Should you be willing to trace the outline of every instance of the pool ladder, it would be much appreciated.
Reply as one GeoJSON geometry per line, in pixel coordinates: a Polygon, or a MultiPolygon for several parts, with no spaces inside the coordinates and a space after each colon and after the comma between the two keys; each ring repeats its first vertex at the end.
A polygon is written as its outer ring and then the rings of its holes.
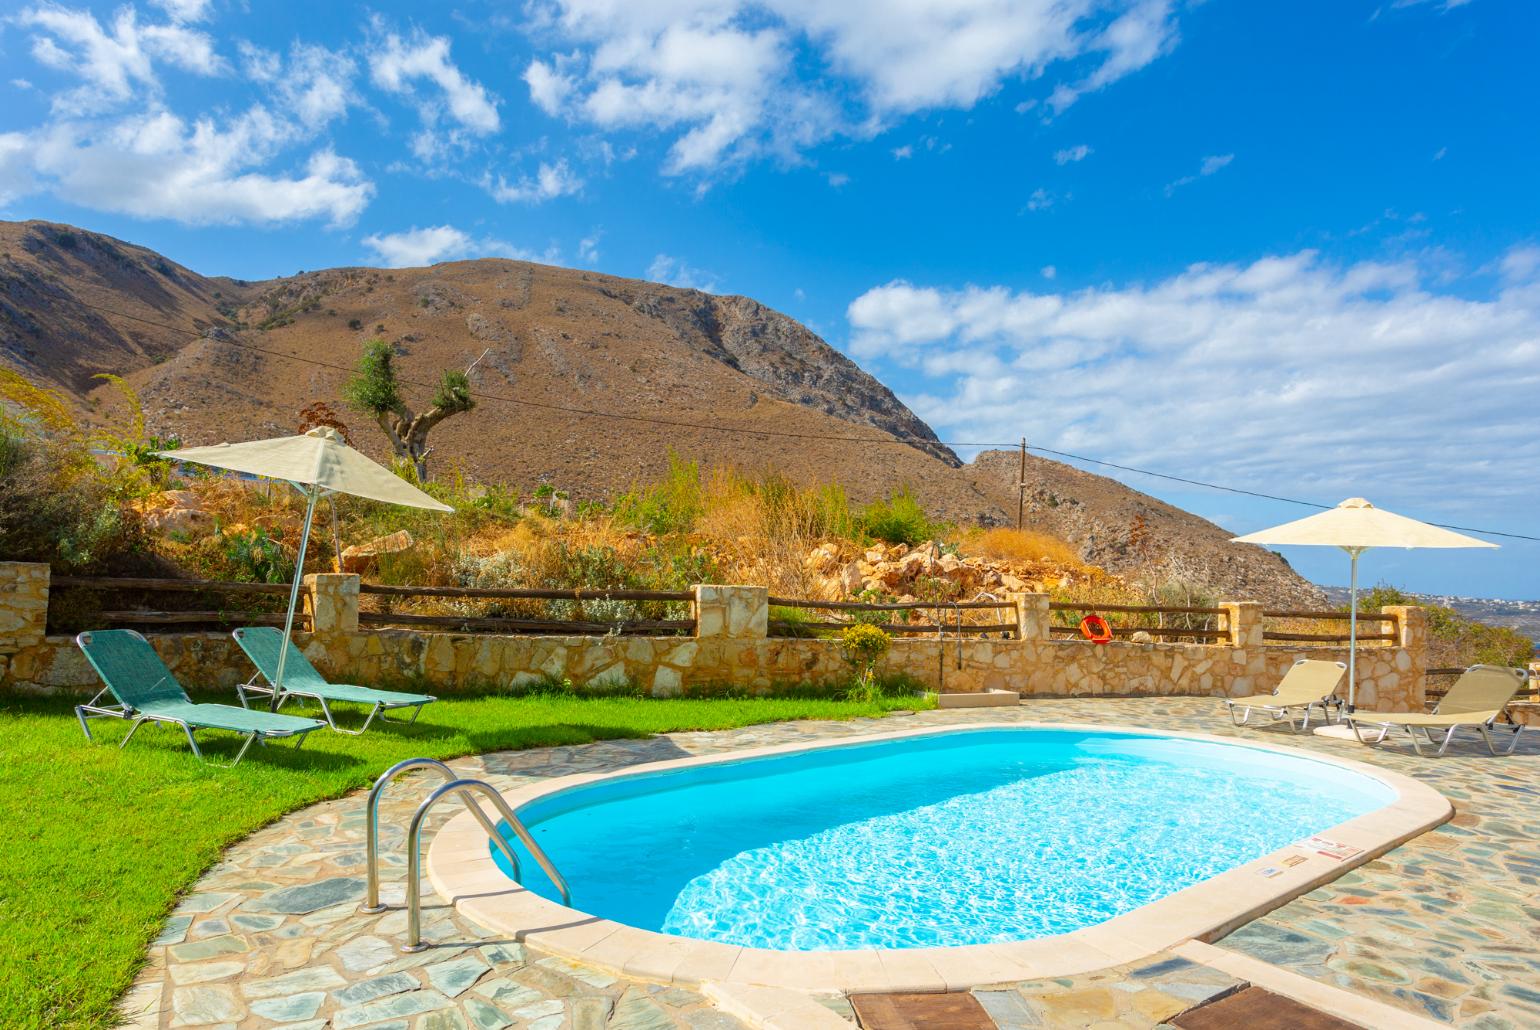
{"type": "Polygon", "coordinates": [[[373,914],[388,909],[379,899],[378,838],[378,804],[385,789],[399,774],[415,768],[427,768],[438,772],[446,781],[424,799],[410,819],[408,834],[407,908],[408,916],[407,939],[400,949],[408,953],[423,951],[427,946],[421,939],[420,903],[421,859],[421,835],[428,813],[444,798],[457,794],[507,860],[515,880],[522,882],[520,864],[516,852],[474,798],[478,793],[491,802],[497,813],[516,834],[561,894],[563,903],[571,906],[570,891],[565,880],[522,822],[493,787],[482,780],[458,777],[448,765],[437,760],[420,757],[403,760],[384,772],[370,790],[366,804],[367,898],[362,910],[373,914]]]}

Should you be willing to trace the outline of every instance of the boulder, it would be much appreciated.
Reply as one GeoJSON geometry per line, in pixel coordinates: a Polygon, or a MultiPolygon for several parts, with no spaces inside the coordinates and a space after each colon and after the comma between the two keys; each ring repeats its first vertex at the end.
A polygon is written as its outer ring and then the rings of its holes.
{"type": "Polygon", "coordinates": [[[362,575],[372,571],[377,565],[379,555],[404,551],[414,546],[415,540],[407,530],[401,530],[394,533],[375,538],[363,544],[351,546],[344,549],[341,556],[341,568],[343,572],[362,575]]]}
{"type": "Polygon", "coordinates": [[[212,526],[214,520],[212,514],[206,510],[197,494],[188,490],[168,490],[144,502],[143,510],[146,526],[153,532],[165,534],[200,532],[212,526]]]}

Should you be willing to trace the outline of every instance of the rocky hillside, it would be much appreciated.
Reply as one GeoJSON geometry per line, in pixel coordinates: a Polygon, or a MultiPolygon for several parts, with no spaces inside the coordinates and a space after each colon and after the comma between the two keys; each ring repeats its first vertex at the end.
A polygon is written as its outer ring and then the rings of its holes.
{"type": "MultiPolygon", "coordinates": [[[[1324,593],[1298,576],[1280,554],[1259,547],[1229,543],[1234,534],[1211,522],[1105,477],[1031,455],[1027,456],[1025,520],[1034,527],[1072,543],[1088,563],[1156,585],[1168,581],[1203,584],[1223,589],[1232,596],[1319,607],[1326,603],[1324,593]]],[[[1015,505],[1020,464],[1018,452],[985,451],[969,466],[982,490],[1004,503],[1015,505]]]]}
{"type": "MultiPolygon", "coordinates": [[[[480,401],[475,412],[450,419],[434,430],[432,466],[527,489],[547,481],[578,499],[604,497],[665,472],[671,450],[705,464],[774,471],[800,483],[837,480],[860,502],[909,483],[930,511],[961,523],[1005,524],[1016,515],[1015,456],[963,465],[886,387],[799,323],[746,297],[717,296],[636,280],[502,259],[486,259],[407,269],[340,268],[257,282],[205,277],[144,248],[62,224],[0,222],[0,362],[35,382],[63,390],[92,418],[110,417],[116,395],[90,378],[101,371],[123,375],[141,395],[151,431],[199,444],[293,432],[300,409],[321,400],[341,409],[340,388],[367,339],[391,340],[406,378],[429,384],[445,369],[468,368],[480,401]]],[[[1265,551],[1222,543],[1218,527],[1102,478],[1034,459],[1032,524],[1075,541],[1090,563],[1128,569],[1150,554],[1163,575],[1194,577],[1217,589],[1280,601],[1317,600],[1313,589],[1265,551]],[[1130,548],[1127,529],[1136,515],[1144,516],[1158,547],[1130,548]]],[[[380,459],[389,454],[384,438],[364,417],[346,413],[360,447],[380,459]]],[[[407,400],[423,405],[431,388],[421,387],[407,400]]]]}

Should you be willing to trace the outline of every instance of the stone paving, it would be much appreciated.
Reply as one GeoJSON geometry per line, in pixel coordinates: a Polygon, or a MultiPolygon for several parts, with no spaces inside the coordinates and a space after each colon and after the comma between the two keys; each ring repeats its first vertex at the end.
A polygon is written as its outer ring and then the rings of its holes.
{"type": "MultiPolygon", "coordinates": [[[[527,1027],[537,1030],[728,1030],[743,1026],[690,989],[627,980],[497,939],[424,890],[424,937],[434,948],[403,956],[404,822],[429,782],[406,776],[381,807],[382,897],[393,909],[377,916],[358,911],[364,888],[362,796],[323,803],[292,814],[235,845],[173,913],[122,1007],[125,1020],[137,1027],[215,1026],[414,1030],[527,1027]]],[[[1212,699],[1036,699],[1013,709],[957,710],[842,722],[801,722],[482,756],[450,764],[503,790],[553,776],[767,745],[919,727],[994,721],[1084,722],[1182,729],[1277,742],[1376,763],[1424,780],[1451,798],[1459,812],[1453,821],[1242,928],[1217,944],[1313,979],[1448,1023],[1492,1030],[1540,1025],[1540,732],[1529,735],[1512,758],[1490,758],[1473,737],[1441,760],[1271,729],[1233,728],[1212,699]]],[[[975,993],[1003,1030],[1025,1027],[1148,1027],[1242,984],[1227,974],[1168,953],[1134,964],[1080,976],[979,989],[975,993]]],[[[833,1012],[851,1018],[844,999],[822,999],[833,1012]]]]}

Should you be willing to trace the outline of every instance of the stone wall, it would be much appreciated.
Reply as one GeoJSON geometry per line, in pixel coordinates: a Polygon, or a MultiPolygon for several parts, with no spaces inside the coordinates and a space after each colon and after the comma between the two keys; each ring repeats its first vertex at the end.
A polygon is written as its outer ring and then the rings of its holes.
{"type": "MultiPolygon", "coordinates": [[[[771,693],[777,686],[838,680],[850,674],[838,641],[767,637],[768,598],[764,588],[706,585],[695,588],[697,633],[694,637],[569,637],[428,633],[400,630],[358,631],[358,577],[328,574],[305,577],[316,632],[296,634],[296,640],[319,669],[334,679],[360,682],[425,681],[442,694],[515,685],[550,676],[581,684],[636,682],[661,697],[726,685],[771,693]]],[[[1267,646],[1262,643],[1261,604],[1227,602],[1229,640],[1209,645],[1118,641],[1101,646],[1085,640],[1049,638],[1047,595],[1014,594],[1020,639],[895,639],[884,661],[884,671],[908,675],[936,690],[967,693],[1002,687],[1028,696],[1165,695],[1237,696],[1270,690],[1298,657],[1347,660],[1346,649],[1267,646]]],[[[0,688],[44,692],[95,692],[98,682],[68,637],[45,637],[47,568],[0,562],[0,688]]],[[[1359,706],[1384,710],[1422,710],[1427,632],[1420,608],[1397,608],[1401,639],[1389,645],[1367,643],[1358,650],[1359,706]]],[[[152,641],[178,677],[190,686],[228,688],[249,676],[249,664],[227,635],[212,633],[157,634],[152,641]]]]}

